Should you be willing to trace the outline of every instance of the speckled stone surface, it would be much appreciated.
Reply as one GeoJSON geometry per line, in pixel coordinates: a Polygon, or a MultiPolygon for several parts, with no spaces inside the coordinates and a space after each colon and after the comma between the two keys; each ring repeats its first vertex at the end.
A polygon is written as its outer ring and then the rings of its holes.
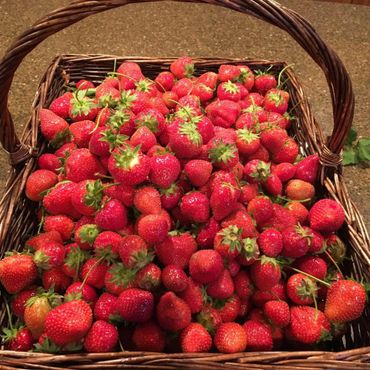
{"type": "MultiPolygon", "coordinates": [[[[329,135],[332,123],[330,98],[323,73],[303,50],[284,32],[259,20],[234,11],[210,5],[166,2],[130,5],[93,16],[66,29],[46,40],[24,60],[17,73],[11,89],[10,108],[19,132],[29,115],[34,92],[42,75],[55,55],[65,53],[93,53],[160,57],[186,55],[204,57],[240,57],[275,60],[283,60],[292,64],[308,95],[316,117],[329,135]]],[[[370,72],[368,65],[370,54],[370,7],[355,5],[311,1],[307,0],[280,0],[282,4],[294,10],[311,22],[321,36],[338,54],[346,66],[351,76],[356,97],[356,106],[354,126],[360,135],[370,136],[370,132],[368,123],[370,110],[370,96],[369,92],[370,72]]],[[[12,40],[40,17],[50,11],[68,4],[67,0],[0,0],[0,56],[10,45],[12,40]]],[[[370,170],[357,167],[346,167],[345,172],[346,180],[353,198],[359,206],[369,226],[370,212],[368,205],[370,197],[370,170]]],[[[0,159],[1,170],[0,177],[0,185],[4,184],[8,167],[6,155],[1,152],[0,159]]]]}

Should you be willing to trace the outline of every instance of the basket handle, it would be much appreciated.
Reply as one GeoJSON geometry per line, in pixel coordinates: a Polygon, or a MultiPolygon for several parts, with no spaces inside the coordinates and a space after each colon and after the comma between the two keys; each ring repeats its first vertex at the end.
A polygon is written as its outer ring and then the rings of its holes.
{"type": "MultiPolygon", "coordinates": [[[[290,34],[322,69],[326,77],[332,100],[334,124],[332,134],[327,143],[324,153],[337,165],[340,161],[339,154],[343,146],[348,132],[351,126],[354,112],[354,99],[351,81],[343,64],[336,53],[328,46],[324,42],[309,23],[297,13],[281,5],[273,0],[174,0],[179,1],[213,4],[251,15],[278,27],[290,34]]],[[[150,1],[154,0],[75,0],[65,7],[53,11],[36,22],[32,27],[17,38],[7,51],[0,63],[0,141],[6,151],[8,151],[13,165],[20,163],[29,157],[29,148],[22,144],[16,134],[14,126],[8,107],[8,95],[15,72],[25,56],[47,37],[93,14],[128,4],[150,1]]]]}

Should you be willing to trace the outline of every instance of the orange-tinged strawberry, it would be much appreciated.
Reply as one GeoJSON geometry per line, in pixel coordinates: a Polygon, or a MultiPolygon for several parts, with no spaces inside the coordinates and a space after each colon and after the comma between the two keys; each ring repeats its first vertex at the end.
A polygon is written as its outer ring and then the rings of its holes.
{"type": "Polygon", "coordinates": [[[211,349],[212,343],[212,337],[208,332],[201,324],[197,323],[190,323],[181,333],[180,339],[181,343],[181,348],[184,353],[207,352],[211,349]]]}
{"type": "Polygon", "coordinates": [[[243,324],[243,328],[245,331],[247,339],[247,345],[245,349],[255,351],[268,351],[272,350],[273,345],[273,341],[271,329],[269,326],[259,321],[249,320],[243,324]]]}
{"type": "Polygon", "coordinates": [[[218,351],[222,353],[234,353],[243,352],[247,345],[247,335],[244,329],[240,324],[233,322],[229,322],[227,323],[222,323],[219,327],[215,335],[214,339],[214,343],[218,351]]]}

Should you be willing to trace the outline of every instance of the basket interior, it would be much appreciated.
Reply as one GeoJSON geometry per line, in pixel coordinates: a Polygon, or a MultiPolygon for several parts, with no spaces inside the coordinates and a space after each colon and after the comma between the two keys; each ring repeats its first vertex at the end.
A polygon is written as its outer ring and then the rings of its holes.
{"type": "MultiPolygon", "coordinates": [[[[50,66],[41,83],[34,102],[32,116],[23,134],[23,142],[30,142],[32,135],[36,136],[40,155],[49,150],[41,136],[36,132],[38,125],[38,109],[42,107],[48,107],[51,102],[66,91],[66,77],[72,85],[80,79],[87,79],[97,84],[103,81],[105,77],[124,61],[129,60],[139,63],[145,76],[153,79],[160,71],[167,70],[173,59],[159,59],[127,58],[108,56],[66,55],[56,59],[54,63],[50,66]]],[[[291,132],[299,143],[301,154],[305,156],[317,152],[318,147],[323,144],[324,140],[321,130],[314,120],[309,106],[304,97],[302,88],[291,70],[287,68],[282,75],[283,79],[286,83],[285,87],[289,93],[291,98],[290,104],[291,112],[296,118],[291,128],[291,132]]],[[[20,250],[27,239],[36,232],[38,224],[37,215],[37,205],[22,195],[9,216],[9,228],[0,250],[0,258],[9,250],[16,249],[20,250]]],[[[346,335],[317,348],[333,351],[358,348],[370,343],[370,311],[368,306],[362,318],[352,323],[350,329],[346,335]]],[[[282,62],[247,60],[213,59],[201,59],[195,61],[197,75],[207,71],[217,72],[220,64],[246,64],[253,70],[269,70],[277,75],[287,65],[282,62]]],[[[352,248],[348,248],[348,259],[345,264],[344,271],[347,275],[352,275],[358,279],[364,278],[368,280],[367,268],[352,248]]],[[[318,181],[316,188],[318,197],[328,196],[327,189],[318,181]]],[[[36,159],[31,159],[27,164],[26,172],[31,173],[36,167],[36,159]]],[[[2,326],[6,325],[6,316],[3,304],[0,315],[0,322],[2,326]]],[[[340,235],[343,240],[348,240],[348,229],[343,226],[340,235]]],[[[14,172],[12,182],[18,172],[14,172]]],[[[283,348],[291,350],[295,348],[283,348]]]]}

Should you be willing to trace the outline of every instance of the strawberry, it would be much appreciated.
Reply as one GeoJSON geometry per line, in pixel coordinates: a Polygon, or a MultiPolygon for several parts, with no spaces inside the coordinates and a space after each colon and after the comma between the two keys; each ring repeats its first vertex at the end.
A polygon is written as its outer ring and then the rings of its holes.
{"type": "Polygon", "coordinates": [[[217,98],[221,100],[228,100],[232,101],[237,102],[241,99],[241,91],[240,87],[236,84],[229,80],[230,81],[220,83],[217,88],[217,98]]]}
{"type": "Polygon", "coordinates": [[[286,92],[278,89],[273,88],[266,92],[264,100],[264,106],[265,110],[272,112],[277,112],[275,113],[283,114],[287,111],[288,107],[288,100],[286,97],[286,92]]]}
{"type": "Polygon", "coordinates": [[[321,336],[322,331],[322,327],[321,322],[323,313],[315,308],[307,306],[292,306],[291,309],[291,315],[290,324],[288,328],[296,340],[302,343],[308,344],[312,344],[318,342],[321,336]]]}
{"type": "Polygon", "coordinates": [[[196,223],[203,223],[207,222],[209,218],[210,210],[209,201],[206,195],[196,191],[194,191],[184,195],[181,199],[180,206],[180,210],[183,215],[190,221],[196,223]]]}
{"type": "Polygon", "coordinates": [[[243,238],[242,241],[241,246],[241,250],[239,256],[237,257],[237,261],[240,265],[247,266],[248,266],[254,263],[259,256],[260,252],[257,243],[256,238],[243,238]]]}
{"type": "Polygon", "coordinates": [[[134,200],[134,205],[138,210],[140,212],[144,214],[156,214],[160,213],[161,209],[161,204],[160,195],[158,191],[153,187],[149,186],[145,186],[140,188],[135,191],[134,200]]]}
{"type": "Polygon", "coordinates": [[[199,323],[212,335],[214,335],[216,330],[222,322],[222,318],[218,312],[215,308],[208,306],[206,306],[202,308],[202,310],[197,314],[196,318],[199,323]]]}
{"type": "MultiPolygon", "coordinates": [[[[302,225],[307,225],[308,223],[309,210],[299,201],[289,201],[285,206],[286,208],[297,221],[298,223],[302,225]]],[[[310,251],[311,249],[312,244],[311,242],[310,251]]]]}
{"type": "Polygon", "coordinates": [[[37,290],[36,286],[31,286],[24,290],[23,290],[12,297],[11,306],[11,312],[16,316],[21,319],[23,319],[24,312],[25,310],[25,306],[28,299],[36,295],[37,294],[37,290]]]}
{"type": "Polygon", "coordinates": [[[188,285],[188,278],[186,274],[182,268],[176,265],[168,265],[162,270],[162,274],[161,276],[164,287],[168,290],[173,292],[178,293],[186,289],[188,285]]]}
{"type": "Polygon", "coordinates": [[[116,180],[127,185],[137,185],[145,181],[149,173],[150,169],[150,163],[149,158],[140,152],[140,145],[133,148],[127,145],[115,149],[109,159],[108,166],[109,171],[116,180]]]}
{"type": "Polygon", "coordinates": [[[261,181],[265,181],[270,174],[271,172],[270,168],[271,164],[258,159],[254,159],[249,161],[245,164],[244,171],[244,175],[247,181],[251,183],[260,183],[261,181]]]}
{"type": "Polygon", "coordinates": [[[283,241],[282,234],[277,230],[273,228],[266,229],[259,235],[257,240],[259,248],[263,254],[269,257],[277,257],[281,252],[283,248],[283,241]]]}
{"type": "Polygon", "coordinates": [[[166,153],[164,154],[156,155],[151,158],[150,168],[150,172],[149,176],[152,183],[162,188],[169,188],[171,184],[176,181],[180,173],[181,169],[179,160],[175,156],[171,154],[166,153]]]}
{"type": "MultiPolygon", "coordinates": [[[[126,139],[125,136],[130,136],[134,133],[135,129],[135,121],[134,123],[135,114],[127,107],[122,107],[122,109],[118,110],[111,114],[105,126],[107,126],[109,129],[105,135],[104,141],[112,145],[109,147],[116,146],[111,144],[118,144],[118,145],[126,139]]],[[[136,96],[130,96],[130,98],[136,101],[136,96]]]]}
{"type": "Polygon", "coordinates": [[[135,287],[134,281],[136,276],[136,270],[129,269],[125,267],[122,263],[116,263],[111,265],[104,275],[104,282],[105,290],[108,292],[118,296],[120,294],[125,290],[130,287],[135,287]]]}
{"type": "Polygon", "coordinates": [[[219,352],[224,353],[234,353],[243,352],[247,345],[247,336],[246,332],[243,327],[239,324],[232,322],[228,322],[226,323],[222,323],[217,330],[214,338],[214,342],[215,346],[219,352]]]}
{"type": "Polygon", "coordinates": [[[290,309],[288,303],[284,301],[276,300],[272,300],[265,303],[263,310],[264,314],[271,324],[275,326],[281,327],[285,327],[289,325],[290,319],[290,309]]]}
{"type": "Polygon", "coordinates": [[[81,90],[76,90],[73,94],[73,96],[70,102],[69,116],[74,122],[86,120],[91,120],[91,121],[95,119],[97,115],[99,110],[98,106],[95,101],[87,96],[85,91],[81,90]]]}
{"type": "Polygon", "coordinates": [[[295,258],[302,257],[308,252],[310,245],[313,236],[310,228],[299,225],[295,225],[297,226],[292,226],[287,228],[282,231],[283,243],[283,248],[282,255],[286,257],[295,258]]]}
{"type": "Polygon", "coordinates": [[[73,142],[80,148],[88,148],[92,133],[95,127],[95,122],[87,120],[82,120],[84,121],[80,121],[72,123],[69,128],[70,132],[72,136],[72,142],[73,142]]]}
{"type": "Polygon", "coordinates": [[[221,273],[216,280],[214,280],[208,284],[207,289],[207,293],[210,297],[218,299],[224,299],[228,298],[233,294],[234,290],[234,284],[232,279],[228,270],[224,269],[221,273]]]}
{"type": "Polygon", "coordinates": [[[319,155],[315,154],[302,159],[302,160],[295,165],[296,169],[295,178],[308,182],[313,184],[316,181],[318,172],[319,160],[319,155]]]}
{"type": "Polygon", "coordinates": [[[203,306],[204,300],[204,292],[201,285],[190,278],[188,278],[187,284],[186,288],[182,291],[178,293],[178,296],[185,301],[188,305],[192,314],[195,313],[199,313],[201,310],[203,306]]]}
{"type": "Polygon", "coordinates": [[[91,327],[87,333],[84,342],[84,347],[87,352],[97,353],[106,352],[113,352],[118,342],[118,333],[117,329],[114,325],[102,320],[98,320],[93,323],[91,327]]]}
{"type": "Polygon", "coordinates": [[[95,239],[99,233],[99,229],[96,224],[92,223],[93,224],[84,224],[75,228],[74,235],[74,239],[76,243],[81,249],[85,250],[89,250],[91,249],[95,239]]]}
{"type": "Polygon", "coordinates": [[[268,222],[273,215],[273,204],[269,197],[263,196],[258,196],[248,202],[247,210],[250,215],[254,218],[258,226],[260,226],[267,222],[268,222]]]}
{"type": "Polygon", "coordinates": [[[73,95],[71,92],[67,92],[57,98],[50,104],[49,109],[54,113],[60,117],[64,119],[69,118],[70,102],[73,97],[73,95]]]}
{"type": "Polygon", "coordinates": [[[177,102],[179,99],[178,95],[174,91],[170,90],[172,91],[165,91],[162,95],[162,100],[168,109],[172,109],[176,107],[177,102]]]}
{"type": "Polygon", "coordinates": [[[176,332],[185,328],[190,324],[191,320],[191,313],[190,309],[188,305],[183,299],[179,298],[172,292],[165,292],[161,297],[157,305],[156,310],[156,315],[157,321],[161,328],[165,330],[176,332]]]}
{"type": "Polygon", "coordinates": [[[277,229],[277,230],[281,231],[287,228],[295,225],[297,221],[293,215],[284,207],[281,205],[274,203],[273,206],[273,214],[271,218],[266,222],[261,225],[264,228],[272,227],[277,229]]]}
{"type": "Polygon", "coordinates": [[[80,213],[87,216],[92,216],[100,208],[103,197],[103,193],[104,187],[101,180],[85,180],[78,183],[75,187],[74,191],[71,196],[71,201],[74,208],[80,213]]]}
{"type": "Polygon", "coordinates": [[[89,255],[87,251],[81,250],[77,245],[77,243],[72,244],[74,245],[66,246],[66,254],[64,263],[62,267],[62,272],[66,275],[75,279],[79,276],[79,270],[82,265],[87,259],[89,255]]]}
{"type": "Polygon", "coordinates": [[[126,90],[135,88],[135,82],[137,82],[144,78],[140,67],[137,63],[133,62],[124,62],[118,67],[117,72],[118,76],[120,85],[120,89],[126,90]]]}
{"type": "Polygon", "coordinates": [[[241,229],[241,237],[244,238],[250,237],[250,238],[254,237],[258,235],[258,233],[255,228],[255,225],[253,220],[246,211],[242,210],[236,210],[224,219],[221,224],[222,228],[226,228],[234,224],[238,229],[241,229]]]}
{"type": "Polygon", "coordinates": [[[317,285],[315,281],[309,277],[300,273],[296,273],[289,277],[286,286],[287,294],[291,301],[299,305],[309,305],[313,303],[317,295],[317,285]]]}
{"type": "Polygon", "coordinates": [[[231,259],[236,258],[239,254],[241,250],[242,246],[242,237],[241,239],[242,229],[237,228],[234,224],[227,227],[220,230],[216,235],[214,242],[214,249],[223,257],[231,259]]]}
{"type": "Polygon", "coordinates": [[[269,290],[278,283],[281,277],[281,270],[276,259],[262,255],[260,259],[254,262],[251,266],[250,274],[253,282],[256,287],[261,290],[269,290]]]}
{"type": "Polygon", "coordinates": [[[144,322],[150,319],[153,313],[154,305],[154,298],[151,292],[135,288],[130,288],[123,291],[119,296],[117,302],[117,307],[118,311],[123,319],[127,321],[134,322],[144,322]]]}
{"type": "Polygon", "coordinates": [[[258,185],[256,184],[248,184],[248,183],[242,186],[241,187],[241,194],[239,200],[242,204],[247,205],[252,199],[257,197],[258,193],[258,185]]]}
{"type": "Polygon", "coordinates": [[[85,180],[92,179],[96,179],[101,169],[101,167],[97,159],[89,150],[85,148],[81,148],[73,151],[67,158],[65,163],[66,179],[75,182],[79,182],[85,180]]]}
{"type": "Polygon", "coordinates": [[[288,181],[293,178],[296,172],[296,167],[292,164],[283,162],[278,164],[272,168],[272,173],[278,176],[281,181],[283,183],[288,181]]]}
{"type": "Polygon", "coordinates": [[[252,301],[255,306],[259,307],[263,307],[263,306],[267,301],[279,299],[277,300],[286,300],[285,288],[282,282],[280,282],[274,286],[269,290],[265,291],[259,290],[254,291],[252,295],[252,301]]]}
{"type": "Polygon", "coordinates": [[[178,158],[195,158],[199,155],[203,141],[198,129],[195,123],[191,122],[185,122],[181,119],[177,119],[174,124],[169,133],[169,144],[171,148],[174,152],[178,158]]]}
{"type": "Polygon", "coordinates": [[[112,183],[108,185],[110,186],[104,188],[104,194],[110,198],[119,200],[122,203],[127,207],[131,207],[133,206],[133,202],[135,190],[132,186],[130,186],[122,184],[114,185],[112,183]]]}
{"type": "Polygon", "coordinates": [[[212,345],[212,337],[208,332],[201,324],[197,323],[190,323],[181,333],[180,339],[182,352],[186,353],[207,352],[211,349],[212,345]]]}
{"type": "Polygon", "coordinates": [[[135,131],[131,137],[130,142],[130,144],[134,147],[140,145],[140,148],[143,153],[147,153],[150,148],[154,146],[157,142],[156,138],[152,131],[149,128],[145,126],[141,126],[135,131]]]}
{"type": "Polygon", "coordinates": [[[273,347],[273,342],[272,333],[270,327],[261,322],[252,320],[247,320],[242,326],[245,331],[247,339],[247,345],[245,349],[255,351],[271,351],[273,347]]]}
{"type": "Polygon", "coordinates": [[[53,267],[61,266],[63,264],[65,255],[65,249],[63,245],[57,242],[51,241],[44,244],[36,251],[34,255],[33,260],[37,267],[43,269],[47,270],[53,267]]]}
{"type": "Polygon", "coordinates": [[[148,246],[144,240],[140,236],[136,235],[127,235],[122,238],[120,243],[118,246],[118,252],[123,263],[126,267],[131,268],[136,267],[140,269],[150,262],[152,258],[148,249],[148,246]]]}
{"type": "Polygon", "coordinates": [[[189,160],[184,167],[184,171],[192,185],[199,187],[205,185],[208,181],[211,175],[212,171],[212,165],[210,162],[202,160],[189,160]]]}
{"type": "Polygon", "coordinates": [[[207,116],[212,122],[216,126],[220,126],[226,128],[230,128],[236,121],[241,111],[241,109],[238,103],[228,100],[216,100],[206,106],[206,112],[207,116]]]}
{"type": "Polygon", "coordinates": [[[59,143],[64,143],[69,137],[69,127],[68,123],[64,119],[60,117],[50,110],[42,108],[39,113],[40,125],[41,132],[45,139],[53,142],[57,147],[59,143]]]}
{"type": "Polygon", "coordinates": [[[177,96],[177,100],[187,95],[191,94],[193,87],[193,83],[191,79],[187,78],[183,78],[181,79],[176,81],[171,91],[172,92],[177,96]]]}
{"type": "Polygon", "coordinates": [[[137,272],[134,284],[139,288],[150,291],[155,291],[159,286],[161,282],[161,277],[162,273],[160,267],[153,263],[149,263],[137,272]]]}
{"type": "Polygon", "coordinates": [[[170,66],[170,70],[174,76],[178,78],[179,79],[181,79],[185,77],[190,77],[193,75],[194,71],[194,65],[191,57],[181,57],[172,62],[170,66]]]}
{"type": "Polygon", "coordinates": [[[178,204],[183,194],[181,189],[177,183],[173,183],[166,189],[160,189],[160,193],[161,205],[164,209],[169,210],[175,208],[178,204]]]}
{"type": "Polygon", "coordinates": [[[165,334],[163,330],[153,321],[150,320],[144,323],[140,323],[136,325],[132,337],[132,341],[134,345],[134,349],[138,351],[163,352],[165,345],[165,334]]]}
{"type": "Polygon", "coordinates": [[[102,258],[98,259],[96,257],[92,257],[87,260],[83,265],[80,274],[81,280],[90,285],[98,289],[103,288],[105,275],[108,269],[108,264],[102,261],[102,258]]]}
{"type": "Polygon", "coordinates": [[[310,183],[297,179],[291,179],[287,184],[285,189],[286,195],[289,199],[302,201],[305,200],[311,200],[315,195],[315,190],[314,186],[310,183]]]}
{"type": "Polygon", "coordinates": [[[72,219],[66,216],[62,215],[51,215],[44,218],[43,230],[47,233],[51,232],[59,234],[58,242],[69,240],[71,238],[72,232],[75,226],[75,224],[72,219]]]}
{"type": "Polygon", "coordinates": [[[225,300],[217,301],[214,304],[215,308],[216,306],[217,311],[221,318],[222,322],[231,322],[235,321],[238,316],[239,316],[241,308],[242,305],[241,300],[236,294],[232,294],[230,297],[225,300]]]}
{"type": "Polygon", "coordinates": [[[205,284],[209,283],[217,279],[221,274],[224,268],[222,258],[220,254],[216,251],[211,249],[206,249],[195,252],[192,256],[189,261],[189,272],[191,277],[196,281],[200,283],[205,284]]]}
{"type": "Polygon", "coordinates": [[[264,96],[256,92],[250,92],[246,99],[249,105],[263,106],[264,98],[264,96]]]}
{"type": "Polygon", "coordinates": [[[93,83],[90,81],[84,79],[80,79],[76,84],[76,88],[80,90],[84,90],[93,89],[95,87],[93,83]]]}
{"type": "Polygon", "coordinates": [[[216,221],[220,221],[226,217],[234,211],[238,198],[240,194],[239,189],[228,182],[221,182],[223,183],[213,185],[213,190],[210,199],[210,206],[212,210],[213,216],[216,221]]]}
{"type": "Polygon", "coordinates": [[[11,294],[19,293],[19,292],[28,287],[36,280],[37,276],[37,267],[33,261],[32,256],[28,255],[17,254],[13,254],[4,258],[0,261],[0,281],[3,286],[8,293],[11,294]]]}
{"type": "Polygon", "coordinates": [[[295,267],[300,270],[319,279],[324,280],[327,273],[328,266],[324,259],[321,258],[317,256],[303,256],[296,260],[294,264],[295,267]]]}
{"type": "Polygon", "coordinates": [[[207,144],[215,135],[215,128],[213,124],[209,118],[205,116],[199,116],[197,117],[196,118],[196,122],[198,130],[201,136],[202,136],[203,144],[207,144]]]}
{"type": "Polygon", "coordinates": [[[212,99],[213,97],[213,93],[214,93],[213,89],[206,85],[207,84],[196,82],[198,83],[195,83],[192,90],[192,94],[198,97],[201,103],[205,103],[212,99]]]}
{"type": "Polygon", "coordinates": [[[363,313],[366,303],[366,292],[363,285],[356,281],[350,280],[338,280],[331,285],[328,290],[325,305],[325,314],[330,322],[338,322],[340,323],[347,322],[358,319],[363,313]]]}
{"type": "Polygon", "coordinates": [[[321,199],[314,204],[311,209],[309,213],[309,219],[310,225],[313,230],[318,231],[324,233],[329,233],[337,231],[342,225],[344,223],[345,215],[343,208],[339,203],[333,200],[329,199],[321,199]]]}
{"type": "Polygon", "coordinates": [[[44,153],[39,156],[37,162],[37,166],[41,169],[48,170],[53,172],[58,175],[61,164],[60,160],[55,154],[49,153],[44,153]]]}
{"type": "Polygon", "coordinates": [[[296,142],[293,138],[289,137],[285,141],[277,150],[272,153],[272,160],[276,163],[280,163],[284,162],[293,163],[296,159],[299,152],[299,148],[297,143],[296,142]]]}
{"type": "Polygon", "coordinates": [[[93,287],[88,284],[85,284],[81,282],[75,282],[69,286],[66,290],[65,295],[65,300],[67,301],[75,299],[82,299],[88,303],[91,307],[93,309],[95,304],[98,299],[98,296],[96,291],[93,287]]]}
{"type": "Polygon", "coordinates": [[[240,270],[233,279],[235,287],[235,292],[239,298],[245,301],[246,300],[252,295],[253,291],[253,285],[250,276],[248,272],[244,270],[240,270]]]}
{"type": "Polygon", "coordinates": [[[62,304],[51,310],[47,315],[45,321],[45,333],[49,339],[53,341],[57,345],[62,346],[80,341],[87,333],[92,325],[92,311],[89,305],[85,301],[79,300],[74,300],[62,304]]]}
{"type": "Polygon", "coordinates": [[[213,247],[214,241],[214,239],[217,233],[220,229],[220,226],[218,222],[212,217],[211,217],[208,222],[201,227],[196,238],[197,244],[198,244],[200,248],[209,248],[213,247]]]}
{"type": "Polygon", "coordinates": [[[219,168],[223,170],[227,170],[233,167],[238,163],[239,159],[238,149],[235,144],[231,144],[227,143],[222,139],[212,139],[208,144],[208,154],[211,161],[214,166],[219,168]]]}
{"type": "Polygon", "coordinates": [[[156,76],[154,80],[159,91],[165,92],[166,91],[170,91],[174,85],[175,77],[171,72],[167,71],[162,71],[164,72],[161,72],[156,76]]]}
{"type": "Polygon", "coordinates": [[[262,95],[265,95],[266,92],[271,89],[275,88],[277,84],[276,78],[271,74],[258,71],[256,74],[254,84],[255,89],[262,95]]]}
{"type": "Polygon", "coordinates": [[[195,240],[189,232],[185,232],[177,235],[170,235],[164,240],[162,242],[155,245],[155,249],[156,255],[160,262],[165,266],[174,264],[182,268],[187,267],[190,259],[197,249],[197,245],[195,240]]]}
{"type": "Polygon", "coordinates": [[[224,82],[230,80],[232,80],[236,78],[240,75],[241,71],[240,72],[239,66],[224,64],[225,65],[220,65],[218,72],[218,77],[219,81],[224,82]]]}
{"type": "Polygon", "coordinates": [[[169,226],[167,220],[163,214],[150,214],[144,216],[138,220],[137,229],[138,227],[138,235],[142,237],[146,242],[150,244],[154,244],[163,242],[166,238],[169,230],[169,226]]]}
{"type": "Polygon", "coordinates": [[[244,163],[255,159],[260,160],[265,162],[269,162],[270,160],[270,155],[267,149],[261,144],[259,148],[255,152],[250,155],[243,161],[244,163]]]}
{"type": "Polygon", "coordinates": [[[54,172],[44,169],[40,169],[30,174],[30,175],[27,179],[26,183],[25,192],[28,199],[35,201],[40,201],[44,196],[46,191],[54,186],[58,181],[58,177],[54,172]]]}
{"type": "Polygon", "coordinates": [[[31,331],[26,327],[21,327],[17,328],[3,328],[4,335],[2,335],[2,340],[5,344],[5,348],[12,351],[24,351],[24,352],[32,350],[34,341],[31,331]]]}
{"type": "Polygon", "coordinates": [[[346,255],[346,246],[342,240],[336,235],[332,234],[325,240],[326,248],[326,253],[328,253],[333,260],[337,263],[341,263],[344,259],[346,255]]]}
{"type": "Polygon", "coordinates": [[[258,134],[254,133],[246,128],[241,128],[243,129],[239,129],[235,132],[237,132],[236,145],[238,149],[240,154],[245,155],[250,155],[256,152],[259,148],[261,144],[260,139],[258,134]]]}
{"type": "Polygon", "coordinates": [[[71,283],[71,279],[70,276],[66,275],[63,271],[61,267],[54,267],[50,269],[43,272],[41,277],[42,279],[42,285],[45,290],[49,290],[53,287],[54,292],[61,293],[63,293],[71,283]]]}
{"type": "Polygon", "coordinates": [[[247,90],[249,91],[253,88],[254,82],[254,75],[252,71],[248,66],[244,65],[238,65],[237,67],[239,70],[240,74],[237,78],[239,82],[240,81],[247,90]]]}

